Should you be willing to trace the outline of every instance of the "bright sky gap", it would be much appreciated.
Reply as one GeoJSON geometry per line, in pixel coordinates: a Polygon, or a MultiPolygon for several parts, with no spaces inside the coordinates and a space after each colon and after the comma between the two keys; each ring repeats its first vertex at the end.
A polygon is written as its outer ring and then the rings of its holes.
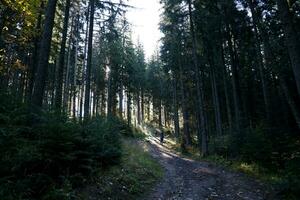
{"type": "Polygon", "coordinates": [[[146,58],[150,58],[158,48],[159,41],[162,35],[159,30],[160,12],[160,5],[159,0],[128,0],[128,4],[136,8],[134,9],[130,9],[127,13],[128,22],[132,24],[132,33],[134,43],[137,44],[138,40],[144,47],[146,58]]]}

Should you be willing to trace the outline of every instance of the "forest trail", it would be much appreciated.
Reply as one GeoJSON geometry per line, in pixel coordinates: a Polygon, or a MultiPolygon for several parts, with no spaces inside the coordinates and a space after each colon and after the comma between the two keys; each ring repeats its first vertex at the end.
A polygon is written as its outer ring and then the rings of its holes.
{"type": "Polygon", "coordinates": [[[151,190],[149,195],[143,199],[148,200],[225,200],[253,200],[276,199],[272,196],[271,188],[258,181],[252,179],[243,174],[229,171],[206,162],[201,162],[185,158],[182,157],[172,152],[159,142],[158,138],[150,137],[149,140],[149,149],[151,155],[160,162],[165,171],[164,178],[151,190]]]}

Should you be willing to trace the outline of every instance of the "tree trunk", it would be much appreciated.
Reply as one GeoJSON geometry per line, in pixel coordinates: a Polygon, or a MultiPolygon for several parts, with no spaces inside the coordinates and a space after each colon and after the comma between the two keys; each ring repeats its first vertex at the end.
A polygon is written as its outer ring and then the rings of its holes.
{"type": "Polygon", "coordinates": [[[70,100],[70,85],[71,79],[70,81],[71,75],[70,77],[71,72],[72,58],[73,49],[72,44],[73,46],[73,18],[72,20],[71,29],[68,44],[68,50],[66,67],[66,71],[64,87],[63,92],[63,112],[68,113],[69,113],[70,108],[69,110],[70,103],[69,98],[70,100]]]}
{"type": "Polygon", "coordinates": [[[228,80],[227,69],[226,69],[224,53],[223,45],[221,43],[221,53],[222,55],[221,60],[222,74],[222,78],[224,89],[225,96],[226,102],[226,108],[228,121],[229,129],[229,133],[232,134],[233,130],[232,114],[231,110],[229,94],[228,87],[228,80]]]}
{"type": "Polygon", "coordinates": [[[89,28],[88,47],[87,58],[86,77],[86,88],[85,93],[84,112],[84,117],[85,121],[89,119],[90,115],[90,94],[91,80],[92,54],[93,36],[94,20],[95,4],[95,0],[90,0],[90,21],[89,28]]]}
{"type": "Polygon", "coordinates": [[[78,13],[76,17],[75,32],[75,57],[74,68],[73,81],[73,85],[72,89],[73,93],[73,117],[75,120],[76,116],[76,105],[77,87],[77,83],[76,78],[78,67],[77,68],[78,60],[78,54],[79,42],[78,42],[80,35],[79,29],[80,17],[78,13]]]}
{"type": "Polygon", "coordinates": [[[283,25],[285,35],[286,43],[288,50],[295,78],[298,91],[298,95],[300,96],[300,46],[299,33],[297,33],[295,24],[293,22],[292,15],[289,9],[288,1],[284,0],[277,0],[277,2],[280,18],[282,22],[282,27],[283,25]]]}
{"type": "Polygon", "coordinates": [[[260,22],[259,21],[258,14],[255,10],[253,2],[253,0],[251,0],[247,2],[249,2],[250,8],[252,15],[254,31],[255,41],[255,45],[258,62],[256,63],[258,64],[261,81],[262,90],[263,94],[265,107],[266,115],[268,122],[270,122],[270,117],[271,119],[270,112],[270,105],[269,94],[267,86],[267,81],[265,75],[265,67],[263,62],[263,58],[261,52],[262,52],[261,47],[260,36],[259,38],[258,30],[260,22]]]}
{"type": "Polygon", "coordinates": [[[159,111],[158,116],[158,124],[160,129],[162,129],[162,106],[161,99],[159,99],[159,103],[158,107],[159,111]]]}
{"type": "Polygon", "coordinates": [[[113,110],[113,91],[112,86],[113,88],[112,83],[112,71],[109,72],[108,82],[107,97],[108,97],[107,100],[107,114],[108,116],[112,116],[113,110]]]}
{"type": "Polygon", "coordinates": [[[232,42],[232,37],[230,31],[229,26],[227,27],[228,35],[228,39],[227,37],[229,51],[231,63],[231,67],[232,77],[231,76],[233,93],[234,104],[235,122],[235,130],[239,135],[241,132],[241,117],[240,98],[238,86],[239,85],[238,80],[238,76],[236,56],[232,42]]]}
{"type": "Polygon", "coordinates": [[[119,117],[122,118],[123,118],[123,83],[121,80],[120,84],[119,93],[119,117]]]}
{"type": "Polygon", "coordinates": [[[144,90],[145,89],[141,88],[141,120],[143,124],[144,120],[145,116],[144,118],[145,112],[145,104],[144,106],[145,103],[144,90]]]}
{"type": "Polygon", "coordinates": [[[283,91],[287,101],[289,105],[292,112],[292,114],[296,122],[298,128],[300,131],[300,116],[299,107],[298,109],[297,105],[292,96],[290,93],[285,81],[281,75],[279,75],[279,77],[280,85],[283,91]]]}
{"type": "Polygon", "coordinates": [[[63,79],[64,71],[65,51],[66,47],[67,35],[68,29],[68,25],[70,12],[70,0],[66,0],[65,10],[64,17],[64,21],[62,34],[62,38],[60,46],[60,50],[58,68],[58,72],[57,76],[58,76],[57,80],[56,91],[55,103],[55,107],[58,112],[61,112],[61,107],[63,99],[62,98],[63,79]]]}
{"type": "Polygon", "coordinates": [[[187,146],[189,146],[191,142],[190,132],[189,123],[189,113],[187,109],[186,93],[184,85],[183,74],[183,70],[181,64],[182,63],[179,63],[180,73],[180,84],[181,98],[181,102],[183,117],[183,133],[182,142],[181,146],[184,148],[187,146]]]}
{"type": "Polygon", "coordinates": [[[131,95],[129,91],[127,93],[127,125],[130,126],[131,126],[131,95]]]}
{"type": "Polygon", "coordinates": [[[178,77],[174,76],[173,87],[173,112],[174,118],[173,116],[174,124],[175,132],[175,136],[177,140],[178,141],[179,141],[180,131],[179,123],[178,108],[177,91],[177,78],[178,77]]]}
{"type": "Polygon", "coordinates": [[[197,111],[198,131],[197,129],[198,135],[198,139],[199,149],[200,147],[200,142],[201,144],[201,152],[202,156],[207,156],[208,154],[207,129],[206,131],[205,122],[204,98],[203,85],[203,81],[201,77],[198,63],[197,50],[197,43],[194,26],[192,11],[192,5],[191,0],[188,0],[188,6],[189,14],[190,26],[192,41],[192,47],[193,59],[196,76],[196,80],[197,100],[197,111]]]}
{"type": "Polygon", "coordinates": [[[86,59],[88,39],[89,29],[89,21],[90,5],[88,7],[88,13],[86,21],[86,28],[84,46],[84,56],[82,70],[82,80],[80,88],[80,95],[79,110],[80,121],[82,121],[83,113],[84,96],[85,84],[85,80],[86,74],[85,76],[86,64],[86,59]]]}
{"type": "Polygon", "coordinates": [[[217,134],[219,136],[223,135],[222,132],[222,126],[221,113],[220,108],[219,97],[216,80],[215,70],[213,64],[211,67],[211,76],[212,94],[214,107],[215,115],[215,119],[217,134]]]}
{"type": "MultiPolygon", "coordinates": [[[[41,37],[39,33],[38,35],[35,36],[34,41],[34,48],[31,63],[29,67],[28,80],[29,78],[28,85],[28,102],[32,101],[31,100],[34,83],[34,79],[36,71],[37,61],[38,63],[39,52],[38,54],[40,42],[41,37]]],[[[41,31],[42,21],[42,13],[40,10],[38,17],[36,27],[36,31],[39,32],[41,31]]],[[[44,3],[42,0],[40,8],[42,11],[44,8],[44,3]]],[[[0,27],[1,29],[1,25],[0,27]]]]}
{"type": "Polygon", "coordinates": [[[148,97],[148,101],[147,110],[147,117],[149,123],[151,120],[150,116],[151,102],[151,97],[148,97]]]}
{"type": "Polygon", "coordinates": [[[48,66],[48,62],[50,53],[52,34],[54,23],[54,22],[57,0],[48,0],[46,11],[44,26],[41,41],[40,51],[39,54],[39,58],[37,66],[37,72],[35,78],[32,97],[32,105],[37,107],[40,108],[42,107],[43,99],[45,88],[47,74],[48,66]]]}
{"type": "Polygon", "coordinates": [[[137,98],[137,120],[139,126],[141,123],[141,111],[140,96],[140,91],[138,91],[137,98]]]}

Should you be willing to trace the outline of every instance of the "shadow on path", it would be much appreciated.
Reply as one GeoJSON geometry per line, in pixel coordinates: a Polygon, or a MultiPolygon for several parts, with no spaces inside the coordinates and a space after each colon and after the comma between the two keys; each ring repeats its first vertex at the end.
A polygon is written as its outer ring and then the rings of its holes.
{"type": "Polygon", "coordinates": [[[149,139],[149,150],[151,155],[160,162],[160,163],[164,168],[165,172],[163,180],[155,186],[155,187],[145,199],[146,200],[216,200],[264,200],[275,199],[271,195],[271,189],[259,181],[252,179],[240,173],[231,172],[227,170],[217,167],[207,162],[200,162],[185,158],[182,157],[172,152],[161,144],[157,138],[150,136],[149,139]]]}

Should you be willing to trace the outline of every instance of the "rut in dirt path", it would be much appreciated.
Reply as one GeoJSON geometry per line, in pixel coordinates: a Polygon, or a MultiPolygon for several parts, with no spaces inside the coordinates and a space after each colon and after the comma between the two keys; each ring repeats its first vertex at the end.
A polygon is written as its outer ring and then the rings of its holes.
{"type": "Polygon", "coordinates": [[[206,162],[200,162],[189,159],[183,158],[175,154],[159,143],[157,139],[152,137],[149,141],[150,153],[153,157],[159,161],[164,168],[165,172],[163,180],[159,183],[155,187],[145,199],[146,200],[264,200],[275,199],[272,195],[271,188],[258,181],[252,179],[242,174],[229,171],[215,166],[206,162]]]}

